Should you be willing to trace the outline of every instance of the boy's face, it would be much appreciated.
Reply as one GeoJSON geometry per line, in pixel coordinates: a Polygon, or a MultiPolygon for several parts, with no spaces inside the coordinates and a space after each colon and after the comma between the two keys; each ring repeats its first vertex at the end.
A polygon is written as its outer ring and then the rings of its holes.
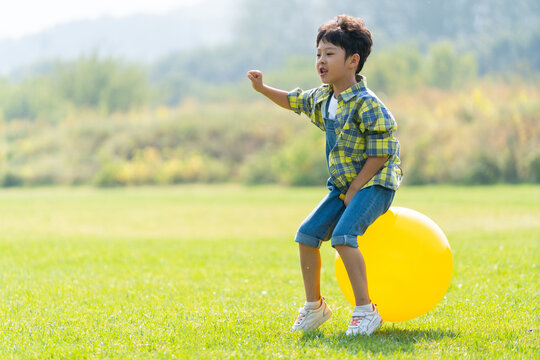
{"type": "Polygon", "coordinates": [[[316,65],[318,73],[323,83],[328,84],[334,84],[342,81],[350,76],[352,70],[353,77],[355,68],[350,65],[346,58],[346,53],[344,49],[329,42],[320,41],[317,50],[317,58],[316,65]]]}

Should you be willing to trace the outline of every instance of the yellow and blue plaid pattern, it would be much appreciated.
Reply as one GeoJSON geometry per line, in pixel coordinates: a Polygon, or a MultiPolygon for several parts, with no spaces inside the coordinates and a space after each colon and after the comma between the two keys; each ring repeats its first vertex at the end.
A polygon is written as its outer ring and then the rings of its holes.
{"type": "MultiPolygon", "coordinates": [[[[345,193],[364,165],[368,157],[374,157],[389,156],[383,167],[364,187],[379,185],[395,190],[399,187],[402,179],[402,172],[399,159],[400,145],[394,134],[397,129],[397,125],[392,115],[389,111],[373,92],[367,88],[365,77],[360,77],[357,84],[338,95],[338,106],[336,114],[335,127],[337,142],[334,148],[329,152],[328,165],[331,177],[338,188],[345,193]]],[[[303,113],[307,115],[316,126],[325,131],[323,115],[323,105],[333,91],[331,85],[322,85],[321,87],[305,91],[298,89],[291,91],[288,96],[291,109],[299,114],[303,113]]]]}

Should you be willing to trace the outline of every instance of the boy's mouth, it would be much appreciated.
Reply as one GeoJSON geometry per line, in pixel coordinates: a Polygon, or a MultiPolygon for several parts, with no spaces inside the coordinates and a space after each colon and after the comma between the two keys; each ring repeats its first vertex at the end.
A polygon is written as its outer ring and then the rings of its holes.
{"type": "Polygon", "coordinates": [[[319,70],[319,74],[321,77],[326,75],[328,72],[329,71],[325,68],[320,68],[319,70]]]}

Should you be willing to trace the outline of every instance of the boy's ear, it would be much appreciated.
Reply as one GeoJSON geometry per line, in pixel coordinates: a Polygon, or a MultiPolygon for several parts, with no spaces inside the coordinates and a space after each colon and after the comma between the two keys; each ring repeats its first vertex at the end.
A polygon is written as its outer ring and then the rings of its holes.
{"type": "Polygon", "coordinates": [[[356,69],[359,63],[360,59],[360,55],[356,53],[349,57],[349,64],[350,64],[352,68],[353,66],[355,70],[356,69]]]}

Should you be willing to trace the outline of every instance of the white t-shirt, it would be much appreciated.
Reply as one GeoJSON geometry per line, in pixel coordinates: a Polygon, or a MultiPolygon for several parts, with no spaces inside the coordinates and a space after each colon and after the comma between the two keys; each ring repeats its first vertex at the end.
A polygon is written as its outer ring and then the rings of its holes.
{"type": "Polygon", "coordinates": [[[328,102],[328,115],[330,119],[336,119],[337,105],[337,99],[332,95],[331,95],[328,102]]]}

